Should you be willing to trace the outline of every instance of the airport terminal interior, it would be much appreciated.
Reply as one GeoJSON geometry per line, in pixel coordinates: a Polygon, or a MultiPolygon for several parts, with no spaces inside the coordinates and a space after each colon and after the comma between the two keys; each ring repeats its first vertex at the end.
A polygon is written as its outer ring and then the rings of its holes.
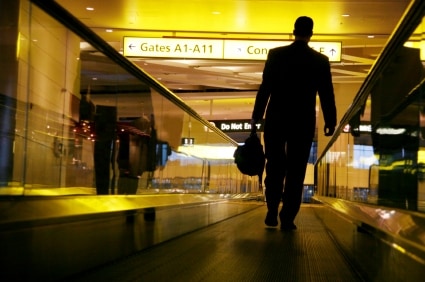
{"type": "MultiPolygon", "coordinates": [[[[425,104],[422,100],[425,83],[424,63],[425,59],[425,2],[421,0],[305,0],[300,1],[260,0],[145,0],[87,0],[21,0],[0,2],[0,31],[0,191],[0,281],[422,281],[425,276],[425,104]],[[295,19],[303,14],[314,19],[313,37],[308,46],[329,57],[339,123],[333,136],[323,136],[324,120],[318,97],[316,105],[316,131],[305,176],[301,210],[296,219],[297,231],[285,232],[264,226],[266,204],[264,178],[242,174],[235,163],[234,152],[251,133],[251,115],[268,52],[271,48],[292,44],[295,19]]],[[[256,124],[258,136],[262,139],[264,123],[263,119],[256,124]]]]}

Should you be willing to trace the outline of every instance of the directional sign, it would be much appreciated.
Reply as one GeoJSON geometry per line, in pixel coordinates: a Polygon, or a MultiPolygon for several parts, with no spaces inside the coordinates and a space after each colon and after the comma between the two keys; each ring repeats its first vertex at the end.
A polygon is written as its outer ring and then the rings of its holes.
{"type": "Polygon", "coordinates": [[[223,40],[199,39],[161,38],[144,38],[124,37],[124,56],[133,57],[153,57],[176,58],[194,58],[217,59],[223,59],[223,40]]]}
{"type": "MultiPolygon", "coordinates": [[[[268,50],[276,47],[288,45],[294,41],[264,41],[242,40],[225,40],[224,45],[224,59],[258,60],[266,60],[267,58],[268,50]]],[[[309,46],[315,50],[329,57],[330,62],[337,62],[341,61],[341,42],[309,42],[309,46]]]]}
{"type": "MultiPolygon", "coordinates": [[[[242,119],[240,120],[211,120],[210,123],[224,132],[251,132],[251,120],[249,119],[242,119]]],[[[264,124],[264,120],[262,120],[256,123],[256,131],[259,132],[263,132],[264,124]]]]}
{"type": "MultiPolygon", "coordinates": [[[[167,38],[150,38],[124,37],[124,56],[131,57],[150,57],[173,58],[223,59],[244,60],[266,60],[268,51],[272,48],[291,44],[294,41],[272,41],[250,40],[205,39],[167,38]]],[[[329,57],[330,62],[337,62],[341,61],[341,42],[309,42],[309,46],[319,52],[329,57]]]]}
{"type": "Polygon", "coordinates": [[[404,43],[404,46],[407,47],[420,49],[420,59],[421,61],[425,61],[425,41],[423,40],[419,41],[408,41],[404,43]]]}

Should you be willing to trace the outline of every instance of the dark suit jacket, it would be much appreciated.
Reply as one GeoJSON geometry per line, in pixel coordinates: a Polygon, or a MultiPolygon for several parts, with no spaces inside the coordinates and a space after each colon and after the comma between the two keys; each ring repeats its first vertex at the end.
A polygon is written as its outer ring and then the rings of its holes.
{"type": "Polygon", "coordinates": [[[266,109],[266,115],[265,119],[266,125],[265,130],[269,129],[278,130],[291,131],[295,134],[300,133],[305,136],[314,134],[316,118],[316,97],[318,93],[326,125],[331,127],[336,125],[336,110],[329,59],[324,55],[310,48],[306,42],[302,41],[295,41],[287,46],[278,47],[270,50],[268,55],[263,74],[263,80],[257,93],[256,99],[252,115],[252,118],[256,121],[260,120],[263,116],[266,109]]]}

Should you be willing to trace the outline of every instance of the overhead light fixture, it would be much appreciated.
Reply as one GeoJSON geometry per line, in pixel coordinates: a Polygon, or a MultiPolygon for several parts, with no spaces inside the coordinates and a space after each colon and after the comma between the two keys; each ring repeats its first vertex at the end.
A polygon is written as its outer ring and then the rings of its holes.
{"type": "Polygon", "coordinates": [[[86,7],[86,10],[89,11],[94,11],[94,8],[92,7],[86,7]]]}

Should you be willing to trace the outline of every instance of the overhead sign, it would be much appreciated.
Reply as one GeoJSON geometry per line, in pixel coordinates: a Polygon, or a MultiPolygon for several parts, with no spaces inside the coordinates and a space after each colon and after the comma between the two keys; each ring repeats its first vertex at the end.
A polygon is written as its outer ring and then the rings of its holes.
{"type": "Polygon", "coordinates": [[[184,137],[185,138],[181,138],[181,145],[186,146],[193,146],[195,144],[195,140],[194,138],[184,137]]]}
{"type": "MultiPolygon", "coordinates": [[[[251,123],[250,125],[251,120],[248,119],[244,120],[246,119],[242,120],[211,120],[210,123],[224,132],[250,132],[251,130],[251,123]]],[[[256,131],[258,132],[262,132],[264,124],[263,119],[256,124],[256,131]]]]}
{"type": "MultiPolygon", "coordinates": [[[[272,48],[291,44],[294,41],[272,41],[250,40],[205,39],[166,38],[152,38],[124,37],[123,55],[127,57],[149,57],[172,58],[210,59],[258,60],[266,60],[268,51],[272,48]]],[[[309,46],[319,52],[329,57],[330,62],[341,62],[341,42],[309,42],[309,46]]]]}
{"type": "MultiPolygon", "coordinates": [[[[360,124],[358,128],[358,131],[361,133],[368,133],[372,132],[372,128],[371,124],[360,124]]],[[[349,133],[351,129],[350,125],[348,124],[343,128],[343,132],[345,133],[349,133]]]]}
{"type": "Polygon", "coordinates": [[[420,50],[420,59],[421,61],[425,61],[425,41],[423,40],[419,41],[408,41],[404,43],[404,46],[407,47],[416,48],[420,50]]]}
{"type": "MultiPolygon", "coordinates": [[[[266,60],[267,58],[268,50],[276,47],[289,45],[294,41],[261,41],[239,40],[225,40],[224,47],[223,58],[226,59],[257,60],[266,60]]],[[[327,56],[331,62],[341,62],[341,42],[309,42],[309,46],[313,49],[327,56]]]]}
{"type": "Polygon", "coordinates": [[[223,58],[223,40],[195,39],[187,39],[165,38],[146,38],[124,37],[124,56],[133,57],[153,57],[176,58],[194,58],[219,59],[223,58]]]}

